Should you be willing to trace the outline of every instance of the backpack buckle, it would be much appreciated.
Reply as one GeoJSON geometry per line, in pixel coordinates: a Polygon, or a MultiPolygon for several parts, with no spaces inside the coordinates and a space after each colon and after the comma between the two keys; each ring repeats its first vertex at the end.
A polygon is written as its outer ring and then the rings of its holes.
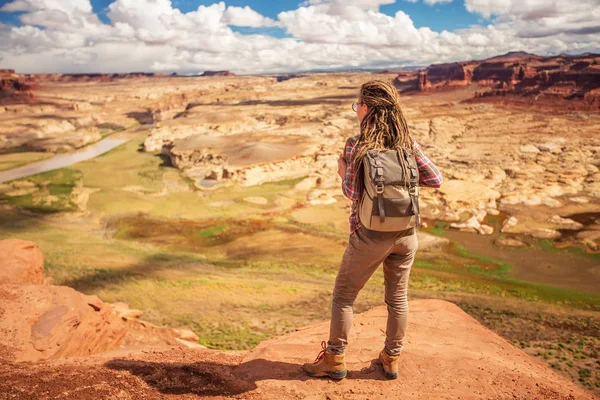
{"type": "Polygon", "coordinates": [[[383,194],[384,192],[384,188],[383,184],[378,184],[376,187],[376,193],[379,194],[383,194]]]}
{"type": "Polygon", "coordinates": [[[416,190],[416,186],[411,186],[410,188],[409,186],[408,193],[411,195],[416,196],[417,194],[416,190]]]}

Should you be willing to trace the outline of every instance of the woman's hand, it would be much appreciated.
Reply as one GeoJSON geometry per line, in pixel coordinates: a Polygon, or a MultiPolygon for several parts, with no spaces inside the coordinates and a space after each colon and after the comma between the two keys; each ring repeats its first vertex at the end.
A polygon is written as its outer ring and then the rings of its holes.
{"type": "Polygon", "coordinates": [[[338,174],[343,180],[345,175],[346,174],[347,166],[346,160],[340,154],[340,156],[338,159],[338,174]]]}

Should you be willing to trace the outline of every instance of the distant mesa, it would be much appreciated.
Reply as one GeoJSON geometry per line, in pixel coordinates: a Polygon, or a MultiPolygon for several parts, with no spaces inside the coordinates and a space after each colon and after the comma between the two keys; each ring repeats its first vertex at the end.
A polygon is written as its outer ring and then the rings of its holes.
{"type": "Polygon", "coordinates": [[[277,82],[281,82],[296,78],[299,78],[306,77],[306,75],[298,74],[286,74],[288,75],[283,75],[277,76],[277,82]]]}
{"type": "Polygon", "coordinates": [[[151,78],[160,77],[167,77],[168,75],[164,73],[133,72],[132,72],[130,73],[114,73],[110,74],[100,73],[77,73],[55,74],[40,74],[35,76],[39,81],[54,82],[108,82],[126,79],[151,78]]]}
{"type": "Polygon", "coordinates": [[[442,91],[468,87],[472,84],[483,86],[480,92],[475,93],[475,98],[505,96],[514,95],[524,97],[530,97],[543,102],[553,102],[565,100],[579,100],[585,108],[600,109],[600,55],[588,53],[577,55],[562,55],[551,57],[540,56],[523,52],[511,52],[506,54],[479,61],[472,61],[438,64],[434,64],[423,70],[412,80],[405,74],[399,74],[395,80],[395,84],[406,92],[413,90],[420,92],[442,91]]]}
{"type": "Polygon", "coordinates": [[[33,89],[35,86],[36,82],[35,78],[28,76],[17,74],[13,69],[0,69],[0,103],[5,104],[25,102],[30,102],[33,98],[33,89]]]}
{"type": "Polygon", "coordinates": [[[523,51],[512,51],[503,55],[495,56],[487,59],[487,61],[496,61],[512,59],[518,58],[537,57],[539,57],[537,55],[523,51]]]}
{"type": "Polygon", "coordinates": [[[234,76],[235,74],[231,72],[226,70],[221,70],[223,71],[206,71],[201,75],[199,76],[234,76]]]}

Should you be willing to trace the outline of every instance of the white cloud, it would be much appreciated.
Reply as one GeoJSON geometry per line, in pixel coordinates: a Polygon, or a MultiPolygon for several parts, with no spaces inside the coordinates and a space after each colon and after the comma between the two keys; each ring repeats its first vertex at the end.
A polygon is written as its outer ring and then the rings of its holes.
{"type": "MultiPolygon", "coordinates": [[[[431,63],[484,58],[516,50],[521,50],[543,54],[600,48],[597,22],[600,18],[597,0],[582,0],[567,7],[566,0],[543,1],[539,0],[465,0],[469,10],[494,19],[487,27],[476,26],[451,32],[436,32],[427,27],[416,28],[410,16],[400,11],[391,17],[378,11],[380,6],[395,3],[391,0],[310,0],[296,9],[280,13],[276,22],[247,7],[228,6],[223,1],[185,13],[174,7],[170,0],[115,0],[106,8],[110,24],[103,24],[92,11],[89,0],[15,0],[3,6],[3,11],[22,11],[21,19],[23,26],[14,28],[0,23],[0,68],[13,68],[22,72],[58,72],[199,71],[214,69],[227,69],[239,73],[278,72],[326,68],[359,67],[378,67],[387,68],[403,65],[426,65],[431,63]],[[262,34],[243,35],[232,30],[231,25],[257,28],[278,26],[293,37],[280,39],[262,34]]],[[[440,2],[435,0],[423,0],[432,3],[440,2]]]]}
{"type": "Polygon", "coordinates": [[[307,43],[329,43],[341,45],[365,45],[377,47],[397,46],[395,47],[417,46],[422,42],[425,31],[420,29],[416,29],[410,17],[402,11],[398,11],[393,17],[370,10],[364,10],[351,6],[340,8],[330,5],[319,5],[300,8],[296,10],[280,13],[278,17],[281,23],[289,33],[307,43]]]}
{"type": "Polygon", "coordinates": [[[153,30],[157,28],[161,29],[164,28],[164,22],[168,21],[177,11],[171,7],[171,0],[117,0],[109,5],[107,15],[112,22],[118,22],[125,23],[136,29],[140,29],[153,30]]]}
{"type": "Polygon", "coordinates": [[[308,0],[303,3],[302,6],[321,5],[344,6],[355,7],[366,10],[378,10],[381,5],[394,4],[397,0],[308,0]]]}
{"type": "Polygon", "coordinates": [[[253,10],[248,6],[240,7],[229,6],[224,13],[222,21],[228,25],[252,27],[274,26],[277,24],[271,18],[267,18],[253,10]]]}
{"type": "Polygon", "coordinates": [[[510,29],[519,37],[528,38],[538,38],[559,35],[563,33],[576,34],[600,34],[600,0],[469,0],[465,0],[465,7],[471,12],[478,13],[487,18],[492,17],[497,17],[497,23],[506,25],[510,29]]]}
{"type": "Polygon", "coordinates": [[[1,7],[0,6],[0,11],[7,12],[24,11],[28,12],[42,10],[50,10],[61,11],[67,13],[71,13],[77,11],[87,13],[92,13],[92,7],[89,0],[15,0],[8,3],[1,7]]]}

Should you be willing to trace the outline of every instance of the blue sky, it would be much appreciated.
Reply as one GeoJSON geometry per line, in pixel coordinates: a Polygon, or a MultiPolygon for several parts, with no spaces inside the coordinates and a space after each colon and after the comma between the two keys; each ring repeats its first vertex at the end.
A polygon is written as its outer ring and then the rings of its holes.
{"type": "MultiPolygon", "coordinates": [[[[422,27],[429,27],[435,31],[447,30],[451,31],[475,25],[484,25],[490,21],[478,15],[470,13],[465,9],[464,2],[458,1],[430,6],[421,2],[411,3],[404,0],[399,0],[394,4],[382,5],[379,12],[392,16],[400,9],[409,15],[417,28],[422,27]]],[[[297,0],[229,0],[225,2],[227,6],[248,6],[259,13],[276,20],[279,12],[297,9],[301,2],[297,0]]],[[[173,7],[177,8],[184,12],[194,11],[201,5],[209,5],[219,2],[210,0],[172,0],[173,7]]],[[[91,0],[94,12],[106,23],[110,22],[104,12],[113,0],[91,0]]],[[[286,36],[282,30],[276,28],[265,29],[233,28],[243,33],[252,33],[259,32],[278,37],[286,36]]],[[[19,13],[0,13],[0,21],[6,23],[17,26],[21,25],[18,17],[19,13]]],[[[10,2],[9,0],[0,0],[0,6],[10,2]]]]}
{"type": "Polygon", "coordinates": [[[227,0],[220,4],[213,0],[0,0],[0,7],[19,12],[0,12],[0,68],[13,68],[24,73],[69,72],[115,72],[146,71],[191,73],[225,69],[239,74],[292,72],[311,70],[371,68],[397,68],[428,65],[436,63],[485,59],[512,51],[522,51],[543,55],[554,55],[564,52],[572,54],[600,51],[600,1],[593,0],[574,0],[530,1],[504,0],[309,0],[315,7],[306,7],[304,0],[227,0]],[[112,3],[111,19],[105,14],[112,3]]]}

